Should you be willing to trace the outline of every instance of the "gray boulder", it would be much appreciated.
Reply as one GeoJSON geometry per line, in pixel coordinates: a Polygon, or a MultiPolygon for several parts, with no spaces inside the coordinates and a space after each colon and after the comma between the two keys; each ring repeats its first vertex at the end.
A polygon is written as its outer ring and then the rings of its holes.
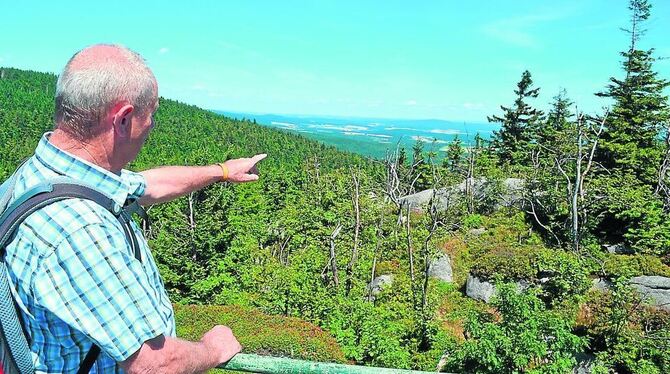
{"type": "MultiPolygon", "coordinates": [[[[486,303],[490,302],[492,297],[495,295],[496,289],[495,285],[491,282],[469,274],[466,283],[466,295],[473,299],[483,301],[486,303]]],[[[516,287],[519,292],[529,289],[533,285],[531,282],[522,279],[516,282],[516,287]]]]}
{"type": "Polygon", "coordinates": [[[592,354],[588,353],[582,353],[575,354],[575,358],[577,363],[573,368],[572,374],[590,374],[596,360],[596,356],[592,354]]]}
{"type": "Polygon", "coordinates": [[[477,300],[483,301],[488,303],[493,296],[495,292],[495,288],[494,284],[488,281],[483,280],[470,274],[469,273],[466,283],[466,295],[471,298],[477,300]]]}
{"type": "Polygon", "coordinates": [[[465,197],[466,193],[470,187],[475,200],[481,201],[492,195],[498,195],[500,192],[494,192],[501,188],[502,190],[502,197],[496,207],[497,208],[504,206],[520,206],[523,202],[524,180],[517,178],[508,178],[502,181],[500,187],[495,183],[484,178],[470,178],[458,184],[448,187],[435,190],[429,189],[405,196],[400,199],[400,204],[404,207],[409,207],[416,211],[421,211],[430,201],[435,195],[437,210],[445,210],[452,204],[465,197]]]}
{"type": "Polygon", "coordinates": [[[503,189],[502,202],[500,205],[507,207],[514,206],[523,206],[523,195],[525,184],[524,179],[514,178],[508,178],[503,181],[502,185],[503,189]]]}
{"type": "Polygon", "coordinates": [[[606,279],[598,278],[596,278],[592,280],[592,284],[591,289],[593,289],[601,291],[609,291],[611,290],[613,286],[612,282],[606,279]]]}
{"type": "Polygon", "coordinates": [[[453,190],[446,188],[436,190],[429,189],[399,198],[401,206],[405,207],[409,207],[414,210],[422,211],[424,207],[428,205],[435,191],[436,205],[439,210],[445,210],[447,209],[454,194],[453,190]]]}
{"type": "Polygon", "coordinates": [[[370,291],[371,295],[375,296],[379,294],[383,289],[388,287],[392,285],[394,278],[394,274],[383,274],[374,278],[368,286],[368,290],[370,291]]]}
{"type": "Polygon", "coordinates": [[[630,283],[640,294],[648,298],[652,305],[664,310],[670,311],[670,278],[659,276],[640,276],[631,278],[630,283]]]}
{"type": "Polygon", "coordinates": [[[609,253],[616,254],[634,254],[635,252],[634,250],[626,246],[622,243],[616,243],[618,244],[603,245],[604,249],[609,253]]]}
{"type": "Polygon", "coordinates": [[[453,272],[450,259],[447,254],[442,254],[437,258],[432,260],[429,269],[429,276],[430,276],[445,282],[453,282],[453,272]]]}
{"type": "Polygon", "coordinates": [[[487,231],[485,228],[473,228],[475,229],[470,229],[468,232],[468,234],[475,236],[479,236],[483,234],[487,231]]]}

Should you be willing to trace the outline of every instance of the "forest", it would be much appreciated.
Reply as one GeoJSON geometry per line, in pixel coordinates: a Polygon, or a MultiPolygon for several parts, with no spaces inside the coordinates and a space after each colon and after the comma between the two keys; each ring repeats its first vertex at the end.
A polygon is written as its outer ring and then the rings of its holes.
{"type": "MultiPolygon", "coordinates": [[[[443,155],[431,143],[417,142],[412,149],[390,148],[383,159],[368,158],[245,120],[236,120],[162,97],[154,129],[131,170],[142,170],[161,165],[201,165],[267,152],[259,182],[239,185],[220,183],[170,203],[149,207],[150,222],[142,225],[177,313],[178,335],[195,339],[215,323],[229,324],[248,352],[354,364],[461,373],[629,373],[669,373],[670,367],[670,112],[667,90],[670,82],[655,72],[656,52],[639,48],[652,8],[646,0],[630,0],[630,24],[625,27],[629,42],[620,54],[621,70],[595,94],[610,99],[611,106],[595,116],[578,112],[566,89],[556,93],[546,114],[535,102],[541,88],[525,70],[514,90],[515,99],[488,118],[501,126],[489,142],[478,136],[472,145],[455,139],[443,155]]],[[[41,135],[53,128],[55,75],[0,67],[0,180],[6,179],[24,158],[31,156],[41,135]]]]}

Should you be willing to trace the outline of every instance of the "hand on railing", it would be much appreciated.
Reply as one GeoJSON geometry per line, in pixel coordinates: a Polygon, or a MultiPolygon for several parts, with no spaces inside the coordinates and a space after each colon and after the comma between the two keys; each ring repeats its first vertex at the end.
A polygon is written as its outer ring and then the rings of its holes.
{"type": "Polygon", "coordinates": [[[207,346],[209,351],[216,356],[219,363],[224,363],[229,361],[234,356],[242,350],[242,347],[233,334],[232,330],[228,326],[216,325],[202,337],[201,342],[207,346]]]}

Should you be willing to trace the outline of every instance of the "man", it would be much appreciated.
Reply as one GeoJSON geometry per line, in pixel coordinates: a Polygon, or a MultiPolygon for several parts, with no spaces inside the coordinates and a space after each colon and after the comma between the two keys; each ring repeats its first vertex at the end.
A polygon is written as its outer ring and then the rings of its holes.
{"type": "MultiPolygon", "coordinates": [[[[118,221],[105,208],[84,199],[67,199],[42,208],[23,221],[14,240],[6,247],[6,259],[11,280],[18,294],[21,313],[28,334],[37,373],[76,373],[93,344],[102,350],[91,371],[97,373],[188,373],[205,371],[227,361],[242,348],[228,327],[218,325],[205,334],[199,342],[189,342],[175,338],[174,314],[153,258],[139,229],[133,226],[140,243],[141,262],[136,259],[118,221]]],[[[65,176],[94,186],[120,206],[138,199],[143,206],[168,201],[219,181],[244,182],[258,180],[256,165],[266,154],[203,167],[166,167],[135,173],[122,169],[136,157],[153,126],[153,115],[158,107],[156,79],[139,55],[123,47],[114,45],[95,45],[78,52],[68,62],[58,80],[56,93],[55,130],[42,136],[34,155],[18,170],[15,197],[40,182],[59,176],[65,176]]]]}

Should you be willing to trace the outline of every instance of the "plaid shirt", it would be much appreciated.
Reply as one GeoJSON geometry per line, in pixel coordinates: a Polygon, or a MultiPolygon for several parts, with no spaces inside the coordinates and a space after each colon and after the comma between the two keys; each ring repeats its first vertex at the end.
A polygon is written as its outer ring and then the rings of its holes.
{"type": "MultiPolygon", "coordinates": [[[[10,277],[20,298],[20,309],[28,334],[37,373],[75,373],[94,341],[101,349],[101,353],[92,369],[91,373],[108,373],[123,372],[116,362],[126,359],[139,349],[144,342],[159,335],[173,336],[175,332],[173,311],[154,260],[138,227],[133,222],[133,228],[140,242],[142,262],[136,260],[119,223],[112,214],[102,207],[87,200],[68,199],[50,205],[32,214],[20,225],[16,237],[6,248],[6,260],[10,277]]],[[[62,175],[93,185],[122,207],[126,201],[140,198],[145,190],[145,179],[139,174],[123,170],[119,176],[61,150],[48,142],[48,132],[42,138],[34,154],[19,171],[14,198],[29,188],[47,179],[62,175]]]]}

